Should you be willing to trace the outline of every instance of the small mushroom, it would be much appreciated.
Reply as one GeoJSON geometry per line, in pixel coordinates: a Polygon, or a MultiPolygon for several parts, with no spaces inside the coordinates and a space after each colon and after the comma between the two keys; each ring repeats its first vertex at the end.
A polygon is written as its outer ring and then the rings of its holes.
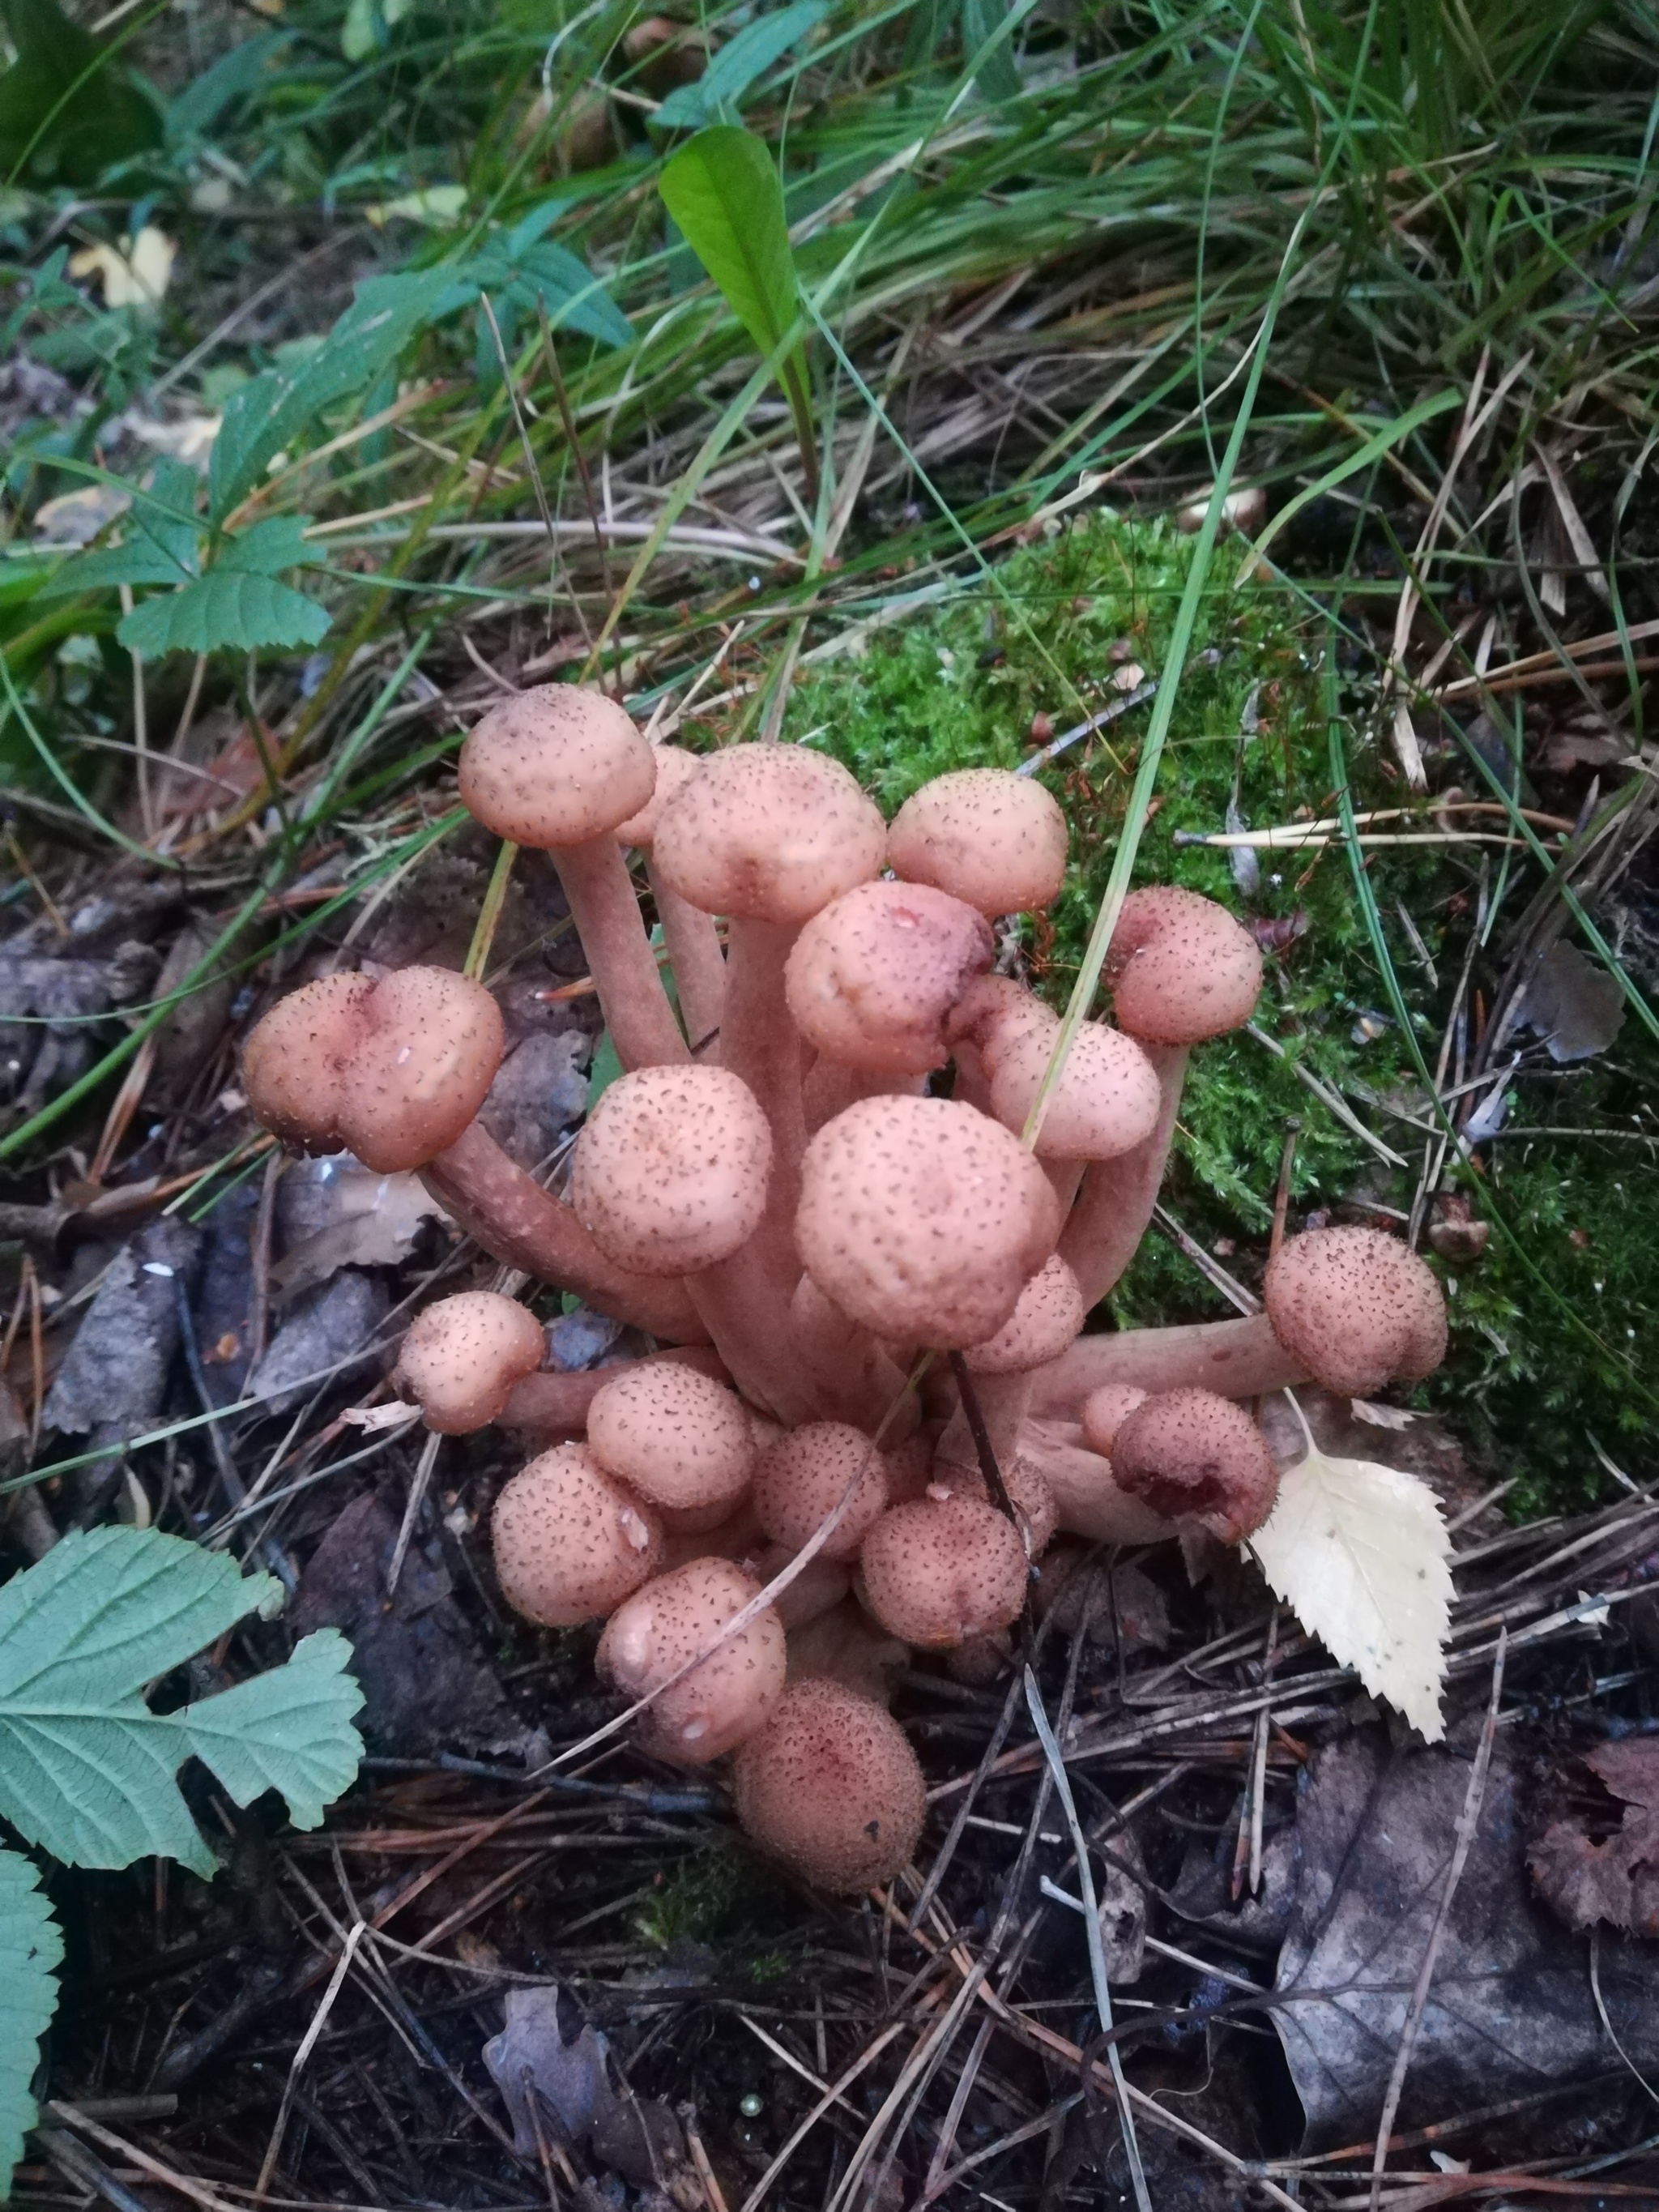
{"type": "Polygon", "coordinates": [[[931,1098],[889,1097],[860,1101],[815,1135],[806,1152],[795,1238],[801,1260],[821,1289],[844,1310],[887,1341],[945,1348],[980,1342],[1000,1329],[1013,1310],[1024,1285],[1052,1251],[1058,1227],[1058,1203],[1042,1171],[1011,1133],[965,1103],[931,1098]]]}
{"type": "Polygon", "coordinates": [[[1188,1045],[1237,1029],[1250,1019],[1261,987],[1262,956],[1252,936],[1218,902],[1176,886],[1156,885],[1133,890],[1124,900],[1105,963],[1119,1027],[1136,1038],[1167,1045],[1188,1045]]]}
{"type": "Polygon", "coordinates": [[[665,1363],[628,1368],[601,1389],[587,1410],[587,1447],[596,1459],[669,1516],[669,1528],[684,1527],[684,1515],[708,1516],[706,1525],[714,1528],[733,1511],[747,1492],[755,1470],[755,1441],[747,1408],[738,1395],[707,1374],[665,1363]]]}
{"type": "Polygon", "coordinates": [[[281,1000],[255,1026],[244,1047],[242,1081],[254,1118],[289,1145],[316,1154],[347,1148],[376,1173],[399,1172],[422,1166],[454,1142],[474,1119],[500,1064],[506,1040],[499,1007],[483,987],[452,970],[412,966],[375,979],[358,974],[323,978],[281,1000]]]}
{"type": "Polygon", "coordinates": [[[495,1421],[504,1410],[514,1383],[539,1368],[545,1346],[542,1326],[519,1301],[491,1291],[471,1291],[450,1296],[423,1309],[405,1334],[391,1380],[394,1389],[420,1404],[427,1429],[443,1434],[469,1433],[495,1421]]]}
{"type": "Polygon", "coordinates": [[[884,1627],[903,1641],[925,1648],[948,1649],[970,1638],[991,1634],[1018,1619],[1024,1601],[1028,1566],[1024,1545],[1012,1523],[994,1506],[972,1498],[952,1496],[890,1507],[867,1534],[859,1559],[861,1599],[884,1627]]]}
{"type": "MultiPolygon", "coordinates": [[[[1030,1407],[1033,1374],[1060,1357],[1082,1328],[1086,1312],[1076,1279],[1067,1263],[1054,1254],[1024,1286],[1012,1314],[996,1334],[962,1353],[971,1389],[999,1464],[1012,1462],[1018,1455],[1022,1429],[1030,1407]]],[[[974,1465],[977,1449],[967,1420],[965,1404],[958,1408],[940,1440],[939,1455],[947,1460],[974,1465]]]]}
{"type": "MultiPolygon", "coordinates": [[[[998,1455],[998,1471],[1009,1501],[1022,1528],[1029,1558],[1036,1560],[1046,1551],[1059,1527],[1059,1509],[1053,1489],[1033,1461],[1023,1454],[1012,1452],[998,1455]]],[[[995,1504],[981,1469],[948,1455],[952,1439],[948,1431],[935,1458],[924,1496],[936,1501],[955,1498],[995,1504]]]]}
{"type": "Polygon", "coordinates": [[[773,1146],[767,1121],[745,1084],[725,1069],[702,1066],[642,1068],[620,1079],[605,1089],[586,1122],[574,1148],[570,1182],[572,1204],[603,1252],[619,1266],[649,1273],[681,1273],[707,1268],[738,1250],[754,1232],[764,1212],[773,1146]]]}
{"type": "Polygon", "coordinates": [[[661,1692],[639,1723],[641,1748],[674,1765],[702,1765],[737,1747],[762,1727],[783,1693],[787,1668],[784,1629],[770,1606],[722,1644],[722,1632],[759,1593],[760,1585],[728,1559],[703,1557],[640,1589],[611,1615],[595,1654],[599,1674],[633,1700],[661,1692]],[[683,1666],[698,1662],[672,1688],[663,1688],[683,1666]]]}
{"type": "Polygon", "coordinates": [[[583,1444],[567,1443],[538,1455],[507,1484],[495,1501],[490,1529],[496,1572],[501,1592],[514,1609],[544,1626],[566,1627],[608,1613],[654,1572],[664,1541],[659,1522],[647,1504],[604,1468],[583,1444]]]}
{"type": "Polygon", "coordinates": [[[1089,1394],[1080,1408],[1083,1439],[1089,1449],[1109,1460],[1114,1449],[1117,1431],[1125,1419],[1152,1395],[1144,1389],[1128,1384],[1103,1384],[1089,1394]]]}
{"type": "Polygon", "coordinates": [[[1124,1416],[1116,1428],[1110,1463],[1117,1484],[1166,1518],[1196,1522],[1224,1543],[1235,1543],[1266,1522],[1277,1494],[1277,1478],[1265,1440],[1243,1407],[1206,1389],[1188,1389],[1153,1395],[1124,1416]]]}
{"type": "Polygon", "coordinates": [[[618,1056],[625,1068],[683,1061],[689,1056],[661,984],[616,831],[651,800],[657,773],[656,755],[623,709],[596,690],[550,684],[502,699],[477,723],[461,747],[458,777],[459,797],[474,817],[503,838],[549,852],[558,872],[618,1056]]]}
{"type": "Polygon", "coordinates": [[[762,1455],[754,1475],[755,1504],[761,1524],[769,1538],[793,1552],[802,1548],[851,1485],[856,1485],[843,1518],[822,1547],[821,1556],[837,1561],[855,1557],[866,1533],[888,1504],[884,1457],[868,1436],[848,1424],[823,1420],[798,1426],[762,1455]]]}
{"type": "Polygon", "coordinates": [[[883,880],[858,884],[812,916],[801,930],[786,965],[786,997],[795,1025],[808,1044],[836,1063],[878,1075],[919,1075],[944,1066],[950,1054],[944,1023],[969,984],[989,969],[995,946],[988,924],[975,909],[927,885],[883,880]]]}
{"type": "Polygon", "coordinates": [[[933,885],[990,916],[1047,907],[1063,884],[1067,844],[1066,817],[1054,798],[1036,781],[999,769],[981,768],[950,772],[928,781],[902,804],[889,830],[888,857],[896,874],[905,880],[933,885]]]}
{"type": "Polygon", "coordinates": [[[1403,1242],[1380,1230],[1339,1225],[1288,1237],[1268,1264],[1262,1289],[1268,1317],[1277,1340],[1324,1388],[1347,1396],[1368,1397],[1390,1380],[1419,1381],[1438,1367],[1445,1354],[1448,1326],[1443,1293],[1432,1271],[1403,1242]]]}
{"type": "MultiPolygon", "coordinates": [[[[1115,1158],[1146,1141],[1158,1124],[1161,1101],[1157,1070],[1134,1038],[1101,1022],[1086,1022],[1076,1030],[1058,1082],[1050,1091],[1035,1149],[1039,1158],[1073,1162],[1115,1158]]],[[[1008,1128],[1022,1133],[1059,1043],[1060,1018],[1032,994],[989,976],[966,994],[950,1018],[949,1031],[961,1057],[968,1048],[976,1053],[988,1109],[1008,1128]]]]}
{"type": "Polygon", "coordinates": [[[909,1860],[927,1815],[923,1777],[903,1731],[880,1706],[830,1680],[812,1678],[789,1687],[768,1726],[744,1747],[733,1775],[738,1818],[745,1832],[763,1850],[784,1861],[809,1881],[837,1893],[852,1894],[894,1878],[909,1860]]]}

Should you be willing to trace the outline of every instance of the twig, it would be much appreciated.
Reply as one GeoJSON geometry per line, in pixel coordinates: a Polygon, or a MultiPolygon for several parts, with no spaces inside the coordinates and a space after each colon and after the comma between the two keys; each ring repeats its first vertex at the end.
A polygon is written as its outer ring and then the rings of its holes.
{"type": "Polygon", "coordinates": [[[394,1595],[421,1509],[428,1487],[438,1450],[442,1440],[441,1432],[434,1431],[427,1437],[413,1477],[404,1516],[387,1571],[386,1595],[388,1601],[394,1595]]]}
{"type": "Polygon", "coordinates": [[[318,2040],[354,1958],[359,1942],[365,1931],[365,1923],[357,1920],[348,1931],[332,1975],[305,2034],[295,2051],[254,2191],[256,2203],[264,2198],[272,2179],[299,2079],[318,2040]]]}

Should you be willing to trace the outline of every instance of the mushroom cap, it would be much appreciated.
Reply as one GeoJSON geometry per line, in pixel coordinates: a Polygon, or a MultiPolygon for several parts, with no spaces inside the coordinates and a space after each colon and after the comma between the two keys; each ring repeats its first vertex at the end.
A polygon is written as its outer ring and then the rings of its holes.
{"type": "Polygon", "coordinates": [[[818,1556],[842,1561],[855,1557],[867,1531],[887,1506],[888,1498],[884,1456],[864,1431],[842,1422],[819,1420],[798,1426],[762,1455],[754,1476],[755,1504],[763,1528],[772,1540],[793,1551],[802,1548],[852,1482],[857,1483],[847,1512],[818,1556]]]}
{"type": "Polygon", "coordinates": [[[1000,1329],[1015,1308],[1023,1286],[1052,1252],[1059,1228],[1059,1205],[1047,1176],[1008,1130],[963,1103],[890,1095],[860,1101],[823,1127],[805,1148],[795,1231],[799,1258],[824,1292],[854,1318],[887,1340],[948,1349],[978,1343],[1000,1329]]]}
{"type": "Polygon", "coordinates": [[[501,1592],[514,1610],[543,1626],[565,1628],[607,1613],[648,1578],[658,1563],[663,1540],[660,1525],[649,1507],[603,1468],[582,1443],[565,1443],[539,1455],[507,1482],[496,1500],[490,1526],[495,1566],[501,1592]]]}
{"type": "Polygon", "coordinates": [[[927,1812],[924,1778],[904,1732],[880,1706],[830,1680],[815,1678],[792,1686],[764,1729],[744,1746],[735,1764],[733,1778],[738,1818],[746,1833],[764,1850],[787,1863],[807,1880],[836,1893],[853,1894],[894,1877],[908,1862],[921,1834],[927,1812]]]}
{"type": "Polygon", "coordinates": [[[672,1764],[700,1765],[746,1741],[763,1723],[783,1694],[787,1668],[784,1629],[770,1606],[722,1645],[713,1649],[727,1624],[758,1594],[761,1586],[731,1559],[703,1557],[637,1589],[612,1615],[599,1641],[595,1662],[600,1674],[633,1699],[647,1695],[702,1652],[709,1653],[676,1686],[663,1692],[640,1721],[641,1747],[672,1764]]]}
{"type": "Polygon", "coordinates": [[[596,690],[552,683],[501,700],[475,725],[460,750],[458,781],[461,801],[476,819],[498,835],[518,843],[547,850],[576,846],[609,833],[645,807],[652,796],[657,772],[657,756],[623,708],[596,690]]]}
{"type": "Polygon", "coordinates": [[[253,1115],[287,1142],[317,1153],[347,1148],[375,1173],[401,1172],[423,1165],[456,1140],[483,1104],[502,1056],[506,1038],[499,1007],[484,987],[452,970],[412,966],[373,980],[362,975],[324,979],[289,994],[257,1024],[244,1047],[243,1082],[253,1115]]]}
{"type": "MultiPolygon", "coordinates": [[[[1059,1529],[1059,1505],[1051,1486],[1032,1461],[1018,1452],[998,1468],[1010,1502],[1024,1525],[1030,1559],[1042,1556],[1059,1529]]],[[[924,1495],[928,1499],[966,1498],[993,1505],[989,1487],[981,1469],[941,1457],[936,1457],[924,1495]]]]}
{"type": "Polygon", "coordinates": [[[1125,899],[1109,949],[1106,968],[1119,1027],[1135,1037],[1170,1046],[1191,1043],[1239,1028],[1250,1018],[1260,991],[1263,961],[1254,939],[1222,906],[1200,894],[1174,886],[1158,885],[1132,890],[1125,899]]]}
{"type": "Polygon", "coordinates": [[[1242,1407],[1208,1390],[1193,1387],[1152,1395],[1122,1419],[1117,1429],[1111,1459],[1113,1474],[1119,1486],[1169,1519],[1195,1519],[1222,1541],[1233,1544],[1266,1522],[1277,1494],[1277,1477],[1264,1437],[1242,1407]]]}
{"type": "Polygon", "coordinates": [[[1012,1313],[997,1333],[965,1350],[963,1361],[971,1374],[993,1375],[1028,1372],[1060,1356],[1080,1332],[1087,1312],[1079,1282],[1069,1265],[1056,1254],[1052,1255],[1023,1287],[1012,1313]]]}
{"type": "MultiPolygon", "coordinates": [[[[1151,1136],[1159,1120],[1161,1097],[1157,1071],[1135,1039],[1102,1022],[1085,1022],[1075,1032],[1058,1083],[1050,1095],[1035,1148],[1039,1158],[1075,1161],[1113,1158],[1135,1148],[1151,1136]]],[[[1004,1025],[981,1049],[992,1110],[1006,1127],[1020,1133],[1036,1102],[1060,1032],[1060,1018],[1043,1007],[1042,1017],[1004,1025]]]]}
{"type": "Polygon", "coordinates": [[[1384,1231],[1355,1225],[1310,1231],[1285,1240],[1267,1267],[1263,1293],[1270,1322],[1279,1340],[1325,1389],[1350,1396],[1366,1397],[1391,1379],[1418,1381],[1434,1370],[1445,1356],[1447,1316],[1440,1285],[1426,1263],[1401,1241],[1384,1231]]]}
{"type": "Polygon", "coordinates": [[[1152,1395],[1138,1386],[1125,1384],[1105,1384],[1091,1393],[1081,1407],[1081,1422],[1084,1441],[1088,1449],[1109,1461],[1118,1429],[1125,1419],[1152,1395]]]}
{"type": "Polygon", "coordinates": [[[666,800],[657,824],[652,860],[661,880],[693,906],[712,914],[796,926],[854,884],[875,877],[883,863],[886,831],[879,813],[847,769],[833,760],[791,744],[737,744],[704,757],[698,774],[666,800]]]}
{"type": "Polygon", "coordinates": [[[587,1445],[599,1462],[655,1505],[676,1516],[692,1510],[710,1515],[707,1526],[716,1526],[736,1505],[749,1487],[757,1456],[747,1410],[735,1393],[709,1376],[673,1362],[630,1366],[603,1386],[592,1401],[587,1416],[587,1445]]]}
{"type": "Polygon", "coordinates": [[[989,916],[1045,907],[1057,896],[1063,882],[1067,848],[1066,819],[1054,798],[1034,780],[1000,769],[978,768],[945,773],[924,785],[902,805],[889,830],[888,860],[897,876],[945,890],[989,916]]]}
{"type": "Polygon", "coordinates": [[[640,811],[617,824],[614,833],[619,846],[648,848],[653,844],[657,822],[665,802],[702,770],[702,758],[666,742],[653,747],[655,767],[655,786],[651,797],[640,811]]]}
{"type": "Polygon", "coordinates": [[[514,1382],[539,1368],[545,1346],[542,1324],[517,1300],[491,1291],[470,1291],[434,1301],[417,1316],[403,1339],[392,1382],[395,1389],[420,1403],[428,1430],[447,1434],[468,1433],[483,1427],[499,1417],[514,1382]]]}
{"type": "Polygon", "coordinates": [[[1008,1626],[1019,1616],[1025,1599],[1027,1563],[1024,1546],[1012,1522],[988,1502],[953,1495],[891,1507],[871,1528],[860,1553],[860,1577],[862,1601],[890,1633],[915,1645],[941,1650],[1008,1626]]]}
{"type": "Polygon", "coordinates": [[[672,1275],[701,1270],[732,1255],[752,1236],[764,1212],[773,1153],[770,1125],[744,1080],[728,1070],[702,1064],[647,1066],[622,1076],[605,1091],[587,1118],[574,1147],[569,1188],[574,1211],[608,1259],[635,1272],[672,1275]]]}
{"type": "Polygon", "coordinates": [[[988,970],[995,949],[989,926],[977,910],[928,885],[878,880],[856,885],[817,913],[805,924],[787,962],[786,995],[794,1024],[810,1046],[842,1065],[875,1073],[918,1075],[943,1066],[949,1056],[944,1020],[974,977],[988,970]]]}

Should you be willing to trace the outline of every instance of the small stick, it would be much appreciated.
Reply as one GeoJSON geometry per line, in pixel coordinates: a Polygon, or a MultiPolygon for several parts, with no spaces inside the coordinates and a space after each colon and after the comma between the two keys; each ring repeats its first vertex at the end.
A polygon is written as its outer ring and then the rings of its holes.
{"type": "Polygon", "coordinates": [[[1285,1134],[1274,1200],[1269,1244],[1269,1260],[1277,1255],[1284,1241],[1291,1190],[1291,1176],[1297,1139],[1302,1126],[1299,1116],[1285,1116],[1283,1125],[1285,1134]]]}
{"type": "Polygon", "coordinates": [[[386,1595],[388,1604],[394,1595],[412,1537],[419,1512],[427,1493],[441,1437],[441,1432],[434,1431],[426,1439],[410,1489],[410,1494],[387,1573],[386,1595]]]}
{"type": "Polygon", "coordinates": [[[270,2187],[300,2077],[320,2035],[366,1928],[360,1919],[349,1929],[331,1976],[304,2037],[296,2049],[284,2087],[277,2116],[256,2184],[253,2202],[262,2202],[270,2187]]]}
{"type": "Polygon", "coordinates": [[[955,1349],[948,1354],[951,1368],[959,1389],[963,1413],[974,1442],[981,1471],[994,1503],[1019,1532],[1029,1558],[1029,1535],[1006,1489],[963,1352],[955,1349]]]}
{"type": "Polygon", "coordinates": [[[1022,762],[1013,772],[1020,777],[1030,776],[1082,738],[1114,722],[1126,713],[1153,698],[1158,688],[1158,680],[1154,677],[1059,736],[1022,762]]]}

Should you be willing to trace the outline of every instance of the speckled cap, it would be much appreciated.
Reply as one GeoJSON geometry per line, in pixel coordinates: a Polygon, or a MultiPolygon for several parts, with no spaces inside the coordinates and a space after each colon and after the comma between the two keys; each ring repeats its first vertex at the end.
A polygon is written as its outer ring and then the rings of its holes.
{"type": "Polygon", "coordinates": [[[763,1850],[825,1889],[848,1895],[892,1879],[908,1862],[921,1835],[927,1810],[922,1773],[903,1730],[880,1706],[831,1680],[812,1677],[790,1687],[767,1726],[738,1753],[733,1777],[738,1819],[746,1833],[763,1850]]]}
{"type": "Polygon", "coordinates": [[[655,826],[653,864],[666,886],[704,912],[787,926],[797,926],[855,884],[875,878],[883,864],[886,832],[880,815],[848,770],[824,756],[787,744],[745,744],[706,756],[697,772],[665,801],[655,826]]]}
{"type": "Polygon", "coordinates": [[[752,1477],[757,1453],[748,1410],[734,1392],[712,1377],[678,1363],[665,1362],[629,1367],[602,1387],[588,1408],[588,1447],[604,1465],[656,1505],[672,1511],[708,1510],[716,1523],[746,1493],[752,1477]]]}
{"type": "Polygon", "coordinates": [[[963,1360],[971,1373],[991,1375],[1027,1372],[1058,1357],[1081,1331],[1086,1311],[1076,1274],[1064,1260],[1054,1254],[1023,1287],[1012,1314],[995,1334],[966,1349],[963,1360]]]}
{"type": "Polygon", "coordinates": [[[790,1431],[762,1455],[755,1474],[755,1503],[761,1526],[769,1539],[794,1551],[805,1545],[852,1481],[857,1485],[848,1510],[819,1554],[836,1561],[854,1557],[867,1531],[888,1505],[884,1460],[866,1433],[848,1424],[823,1420],[805,1424],[790,1431]]]}
{"type": "Polygon", "coordinates": [[[1277,1493],[1277,1478],[1262,1435],[1242,1407],[1208,1390],[1193,1388],[1151,1395],[1122,1419],[1116,1428],[1111,1455],[1112,1473],[1120,1487],[1141,1498],[1152,1510],[1173,1520],[1194,1519],[1224,1543],[1237,1542],[1267,1520],[1277,1493]]]}
{"type": "Polygon", "coordinates": [[[1310,1231],[1286,1240],[1267,1267],[1263,1294],[1272,1327],[1279,1341],[1325,1389],[1352,1396],[1366,1396],[1390,1380],[1418,1381],[1437,1368],[1446,1353],[1447,1317],[1441,1287],[1427,1264],[1396,1237],[1358,1225],[1310,1231]]]}
{"type": "Polygon", "coordinates": [[[995,1507],[969,1498],[952,1495],[895,1506],[878,1520],[865,1540],[860,1559],[860,1595],[870,1611],[889,1632],[906,1642],[931,1649],[948,1649],[970,1638],[992,1633],[1017,1620],[1024,1605],[1028,1571],[1024,1547],[1012,1522],[995,1507]]]}
{"type": "Polygon", "coordinates": [[[1240,1027],[1250,1018],[1261,985],[1261,955],[1253,938],[1223,907],[1200,894],[1174,886],[1158,885],[1133,890],[1126,898],[1113,934],[1105,967],[1119,1028],[1147,1042],[1170,1045],[1189,1044],[1240,1027]]]}
{"type": "Polygon", "coordinates": [[[647,1579],[660,1558],[661,1525],[642,1500],[603,1468],[583,1444],[568,1443],[541,1455],[507,1483],[496,1500],[490,1530],[497,1577],[503,1596],[517,1612],[545,1626],[567,1627],[606,1614],[647,1579]]]}
{"type": "Polygon", "coordinates": [[[591,1112],[574,1147],[570,1182],[570,1202],[603,1253],[617,1265],[641,1273],[675,1274],[695,1272],[730,1256],[751,1237],[764,1212],[773,1151],[769,1124],[752,1093],[737,1074],[714,1066],[682,1065],[638,1069],[610,1085],[591,1112]]]}
{"type": "Polygon", "coordinates": [[[836,1063],[874,1073],[916,1075],[943,1066],[949,1056],[945,1021],[972,980],[989,969],[994,952],[994,939],[983,916],[963,902],[927,885],[880,880],[855,885],[807,921],[787,962],[786,990],[791,1015],[805,1042],[836,1063]]]}
{"type": "Polygon", "coordinates": [[[1064,879],[1068,832],[1063,812],[1052,795],[1034,780],[1000,769],[980,768],[949,772],[926,783],[901,806],[889,830],[888,859],[896,875],[910,881],[934,885],[990,916],[1046,907],[1057,895],[1064,879]]]}
{"type": "Polygon", "coordinates": [[[656,755],[623,708],[598,690],[556,684],[537,687],[498,702],[474,726],[460,749],[458,777],[459,798],[477,820],[502,837],[543,850],[574,847],[607,834],[647,805],[656,778],[656,755]]]}
{"type": "Polygon", "coordinates": [[[519,1301],[492,1291],[467,1291],[435,1301],[418,1315],[404,1335],[391,1379],[393,1389],[420,1404],[428,1430],[455,1435],[476,1431],[498,1418],[515,1381],[539,1368],[545,1346],[542,1325],[519,1301]]]}
{"type": "Polygon", "coordinates": [[[633,1699],[664,1686],[684,1663],[708,1652],[674,1688],[665,1690],[640,1723],[640,1742],[651,1754],[678,1765],[702,1765],[738,1747],[763,1725],[783,1694],[787,1668],[784,1628],[769,1606],[723,1644],[718,1641],[723,1629],[759,1594],[760,1585],[730,1559],[703,1557],[648,1583],[621,1607],[608,1623],[595,1656],[599,1673],[633,1699]]]}

